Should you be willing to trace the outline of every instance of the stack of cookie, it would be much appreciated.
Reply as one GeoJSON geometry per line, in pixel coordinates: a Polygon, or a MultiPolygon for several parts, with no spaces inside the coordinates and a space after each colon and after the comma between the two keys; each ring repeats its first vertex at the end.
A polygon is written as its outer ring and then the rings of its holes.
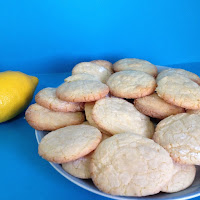
{"type": "Polygon", "coordinates": [[[170,193],[182,190],[190,186],[195,178],[196,170],[195,165],[200,165],[200,85],[200,79],[196,74],[180,69],[170,69],[157,74],[156,66],[147,61],[136,59],[123,59],[118,61],[113,66],[109,61],[99,60],[79,63],[72,69],[72,76],[66,78],[64,83],[57,88],[45,88],[36,95],[36,104],[31,105],[27,110],[25,116],[29,124],[35,129],[50,131],[42,140],[39,146],[39,154],[48,161],[61,164],[64,170],[74,176],[84,179],[92,178],[95,185],[102,191],[113,195],[130,196],[144,196],[156,194],[161,191],[170,193]],[[151,122],[153,117],[160,122],[156,125],[151,122]]]}

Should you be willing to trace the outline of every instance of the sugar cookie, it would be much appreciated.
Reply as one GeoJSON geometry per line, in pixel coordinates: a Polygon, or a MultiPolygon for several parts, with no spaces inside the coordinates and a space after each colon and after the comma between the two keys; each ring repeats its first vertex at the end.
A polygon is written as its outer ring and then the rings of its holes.
{"type": "Polygon", "coordinates": [[[115,72],[127,70],[133,70],[142,71],[147,73],[155,77],[157,76],[157,70],[156,66],[147,61],[141,59],[131,58],[124,58],[126,59],[122,59],[113,64],[113,68],[115,72]]]}
{"type": "Polygon", "coordinates": [[[39,155],[43,157],[45,159],[51,162],[59,163],[63,163],[75,160],[88,154],[94,150],[100,142],[102,136],[100,132],[97,128],[87,125],[74,125],[66,127],[65,127],[49,133],[42,138],[38,151],[39,151],[39,155]]]}
{"type": "Polygon", "coordinates": [[[117,97],[126,98],[130,99],[131,98],[138,98],[152,94],[155,90],[156,86],[156,82],[154,78],[150,75],[141,71],[137,71],[131,70],[133,71],[123,71],[115,73],[112,75],[110,77],[107,82],[107,84],[109,88],[111,94],[117,97]]]}
{"type": "Polygon", "coordinates": [[[92,111],[95,104],[95,102],[87,102],[89,103],[85,103],[85,114],[86,118],[90,125],[91,125],[97,128],[102,132],[100,133],[106,133],[104,134],[109,135],[111,134],[101,128],[96,124],[92,118],[92,111]]]}
{"type": "Polygon", "coordinates": [[[140,98],[134,100],[134,104],[137,110],[146,115],[151,117],[159,119],[163,119],[171,115],[175,115],[176,114],[185,112],[185,110],[183,108],[179,107],[169,104],[159,97],[158,96],[156,93],[151,94],[151,95],[140,98]]]}
{"type": "Polygon", "coordinates": [[[97,77],[98,79],[104,83],[106,83],[106,82],[111,74],[109,70],[108,70],[104,67],[100,65],[90,62],[82,62],[78,64],[73,68],[72,72],[72,76],[73,75],[81,73],[85,73],[90,74],[97,77]]]}
{"type": "Polygon", "coordinates": [[[98,77],[85,73],[79,73],[81,74],[76,74],[68,77],[64,79],[64,81],[69,83],[74,81],[81,80],[99,80],[100,81],[98,78],[98,77]]]}
{"type": "Polygon", "coordinates": [[[176,163],[174,163],[174,166],[173,175],[170,181],[163,187],[161,191],[163,192],[170,193],[177,192],[185,189],[190,186],[193,182],[196,174],[196,169],[194,165],[183,165],[176,163]]]}
{"type": "Polygon", "coordinates": [[[165,100],[167,102],[174,105],[188,109],[200,109],[200,87],[198,84],[183,76],[177,75],[173,75],[175,76],[167,76],[161,79],[158,83],[158,85],[156,89],[158,96],[165,100]]]}
{"type": "Polygon", "coordinates": [[[56,93],[56,88],[52,88],[48,87],[50,88],[45,88],[38,92],[38,93],[35,97],[35,101],[40,105],[51,110],[59,112],[72,112],[83,111],[84,109],[84,103],[73,102],[69,102],[63,101],[57,98],[56,93]]]}
{"type": "Polygon", "coordinates": [[[169,180],[171,179],[173,171],[173,162],[166,150],[152,140],[132,133],[122,133],[111,137],[105,140],[100,144],[92,155],[91,164],[90,166],[92,179],[95,185],[102,191],[113,195],[130,196],[143,196],[152,195],[158,193],[169,180]]]}
{"type": "Polygon", "coordinates": [[[193,114],[181,113],[182,114],[173,115],[166,118],[160,122],[158,124],[154,135],[153,138],[156,142],[165,148],[170,154],[174,161],[183,164],[200,165],[200,147],[199,149],[200,143],[200,115],[193,114]]]}
{"type": "Polygon", "coordinates": [[[109,89],[107,85],[104,84],[99,81],[89,80],[78,80],[80,81],[76,81],[68,83],[64,83],[57,88],[56,93],[57,97],[61,99],[61,100],[73,102],[88,102],[95,101],[104,97],[109,93],[109,89]]]}
{"type": "Polygon", "coordinates": [[[152,123],[149,118],[138,111],[137,110],[134,106],[134,105],[122,99],[112,97],[110,98],[108,97],[97,101],[94,106],[92,112],[92,117],[95,122],[99,127],[113,135],[116,134],[124,132],[132,132],[146,137],[151,138],[154,132],[154,127],[152,123]]]}
{"type": "Polygon", "coordinates": [[[43,130],[50,131],[58,129],[66,126],[80,124],[85,120],[84,114],[81,112],[67,112],[69,113],[62,112],[58,112],[52,111],[48,109],[43,107],[36,103],[37,104],[33,104],[27,109],[25,114],[25,118],[31,127],[32,126],[34,129],[39,130],[43,130]]]}
{"type": "Polygon", "coordinates": [[[183,69],[171,68],[166,70],[165,70],[159,73],[156,79],[157,82],[161,80],[163,78],[167,76],[174,76],[174,74],[180,75],[185,77],[189,79],[190,79],[198,84],[200,84],[200,77],[197,75],[191,72],[185,70],[183,69]]]}
{"type": "Polygon", "coordinates": [[[75,177],[83,179],[87,179],[91,178],[89,167],[90,166],[91,156],[93,152],[91,152],[91,153],[76,160],[65,163],[62,164],[62,168],[68,173],[75,177]]]}
{"type": "MultiPolygon", "coordinates": [[[[91,178],[90,170],[89,168],[91,160],[91,157],[93,153],[92,151],[91,153],[76,160],[65,163],[62,164],[63,169],[68,173],[78,178],[84,179],[88,179],[91,178]]],[[[106,139],[110,137],[102,133],[102,138],[101,142],[106,139]]]]}
{"type": "Polygon", "coordinates": [[[113,73],[112,64],[111,62],[104,60],[95,60],[91,61],[91,62],[102,66],[109,70],[112,74],[113,73]]]}

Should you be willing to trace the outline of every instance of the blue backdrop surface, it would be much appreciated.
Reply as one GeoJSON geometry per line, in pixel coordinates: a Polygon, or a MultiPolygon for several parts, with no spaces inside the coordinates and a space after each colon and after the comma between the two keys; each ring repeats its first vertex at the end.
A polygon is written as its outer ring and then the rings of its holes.
{"type": "Polygon", "coordinates": [[[200,5],[200,1],[196,0],[142,0],[138,1],[130,0],[101,0],[87,1],[50,0],[46,1],[36,0],[25,1],[13,0],[7,0],[5,1],[0,1],[0,71],[8,70],[19,70],[28,73],[37,73],[62,72],[69,71],[77,63],[81,61],[89,61],[93,59],[106,59],[114,62],[121,58],[132,57],[146,59],[155,64],[166,65],[195,62],[200,62],[200,16],[199,11],[200,5]]]}
{"type": "MultiPolygon", "coordinates": [[[[27,1],[23,0],[2,0],[0,3],[0,72],[6,70],[18,70],[27,73],[36,75],[40,79],[36,92],[45,87],[56,87],[63,82],[64,78],[71,73],[63,73],[71,70],[74,65],[82,61],[89,61],[95,59],[106,59],[113,62],[126,57],[134,57],[148,60],[154,64],[161,65],[184,68],[200,75],[200,15],[199,11],[200,5],[200,1],[196,0],[140,0],[136,1],[132,0],[104,0],[82,1],[74,0],[70,1],[66,0],[31,0],[27,1]]],[[[0,172],[0,199],[4,200],[19,199],[42,199],[40,200],[69,199],[106,200],[106,198],[96,195],[81,188],[73,184],[60,175],[50,166],[48,162],[39,157],[37,150],[38,146],[34,134],[34,130],[26,123],[23,112],[22,114],[10,121],[0,124],[0,155],[1,159],[0,172]]]]}

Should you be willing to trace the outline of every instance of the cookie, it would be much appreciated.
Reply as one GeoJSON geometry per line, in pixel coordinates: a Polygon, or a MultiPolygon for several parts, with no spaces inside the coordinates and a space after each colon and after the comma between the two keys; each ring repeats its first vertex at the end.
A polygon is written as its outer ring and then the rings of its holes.
{"type": "Polygon", "coordinates": [[[57,98],[56,93],[56,88],[52,88],[48,87],[50,88],[45,88],[40,91],[39,92],[35,97],[35,101],[40,105],[51,110],[58,112],[74,112],[83,111],[84,109],[84,103],[70,102],[63,101],[57,98]]]}
{"type": "Polygon", "coordinates": [[[78,80],[80,81],[76,81],[68,83],[64,83],[57,88],[56,93],[57,97],[62,100],[64,101],[77,102],[88,102],[95,101],[104,97],[109,93],[109,89],[107,85],[104,84],[99,81],[89,80],[78,80]]]}
{"type": "MultiPolygon", "coordinates": [[[[110,137],[112,135],[109,135],[100,131],[102,134],[102,140],[100,141],[102,141],[110,137]]],[[[81,124],[85,125],[88,125],[93,126],[87,121],[86,121],[81,124]]]]}
{"type": "Polygon", "coordinates": [[[186,109],[186,113],[193,114],[200,114],[200,110],[194,110],[188,109],[187,111],[186,109]]]}
{"type": "Polygon", "coordinates": [[[151,138],[154,132],[154,127],[152,123],[149,118],[138,111],[134,106],[134,105],[126,101],[127,100],[112,97],[110,98],[108,97],[97,101],[94,106],[92,112],[92,117],[94,121],[99,127],[113,135],[116,134],[124,132],[132,132],[146,137],[151,138]]]}
{"type": "Polygon", "coordinates": [[[137,110],[144,114],[153,118],[162,119],[163,119],[171,115],[175,115],[176,114],[185,112],[185,110],[183,108],[179,107],[169,104],[162,99],[155,93],[151,94],[151,95],[140,98],[134,100],[134,104],[137,110]]]}
{"type": "Polygon", "coordinates": [[[161,80],[163,78],[167,76],[174,76],[174,74],[180,75],[185,77],[189,79],[190,79],[198,84],[200,84],[200,77],[197,75],[191,72],[187,71],[183,69],[178,69],[170,68],[172,69],[168,69],[163,71],[159,73],[156,79],[157,82],[161,80]]]}
{"type": "Polygon", "coordinates": [[[159,122],[156,128],[155,134],[154,134],[153,138],[155,142],[156,142],[165,148],[170,154],[174,161],[179,163],[181,164],[200,165],[200,147],[199,149],[200,143],[200,115],[193,114],[181,113],[182,114],[173,115],[166,118],[159,122]]]}
{"type": "Polygon", "coordinates": [[[183,190],[187,188],[193,183],[196,173],[196,169],[194,165],[183,165],[176,163],[174,163],[174,166],[173,175],[170,181],[163,187],[161,191],[163,192],[170,193],[177,192],[183,190]]]}
{"type": "Polygon", "coordinates": [[[196,83],[187,78],[184,77],[179,75],[175,75],[173,76],[167,76],[161,79],[158,83],[158,85],[156,89],[158,96],[165,100],[167,102],[174,105],[188,109],[200,109],[200,86],[196,83]]]}
{"type": "Polygon", "coordinates": [[[114,72],[112,68],[112,63],[108,61],[104,60],[94,60],[90,62],[100,65],[104,67],[112,73],[114,72]]]}
{"type": "Polygon", "coordinates": [[[110,77],[107,82],[107,84],[109,88],[111,94],[117,97],[125,98],[129,99],[138,98],[152,94],[155,90],[156,86],[156,82],[154,78],[150,75],[141,71],[137,71],[131,70],[133,71],[123,71],[115,73],[112,75],[110,77]]]}
{"type": "Polygon", "coordinates": [[[102,136],[100,132],[97,128],[87,125],[74,125],[66,127],[65,127],[49,133],[43,137],[39,145],[38,152],[39,150],[39,155],[41,156],[45,159],[51,162],[58,163],[63,163],[72,161],[82,157],[88,154],[94,150],[100,142],[102,136]]]}
{"type": "Polygon", "coordinates": [[[29,106],[30,107],[26,110],[25,117],[26,121],[28,122],[30,126],[37,130],[41,130],[50,131],[54,130],[67,126],[73,125],[80,124],[83,122],[84,122],[85,118],[84,114],[81,112],[66,112],[68,113],[62,112],[58,112],[52,111],[48,109],[43,107],[36,103],[29,106]]]}
{"type": "Polygon", "coordinates": [[[91,153],[76,160],[68,162],[62,164],[62,167],[65,171],[73,176],[74,176],[81,179],[87,179],[91,178],[89,167],[90,166],[91,156],[93,152],[91,152],[91,153]]]}
{"type": "MultiPolygon", "coordinates": [[[[108,134],[110,133],[104,133],[106,132],[99,129],[101,128],[97,127],[95,128],[99,128],[97,129],[101,132],[102,136],[102,140],[100,141],[102,141],[112,136],[113,135],[108,134]]],[[[87,121],[86,121],[81,124],[88,125],[92,126],[94,125],[92,125],[87,121]]],[[[95,127],[96,126],[94,126],[94,127],[95,127]]]]}
{"type": "MultiPolygon", "coordinates": [[[[87,179],[91,178],[90,169],[91,155],[92,157],[93,152],[91,152],[91,153],[76,160],[65,163],[62,164],[63,169],[68,173],[78,178],[85,179],[87,179]]],[[[102,133],[102,138],[101,142],[106,139],[110,137],[102,133]]]]}
{"type": "Polygon", "coordinates": [[[104,67],[100,65],[90,62],[82,62],[78,64],[73,68],[72,73],[72,75],[83,73],[91,74],[92,75],[97,77],[101,82],[106,83],[106,82],[110,76],[111,74],[109,70],[108,70],[104,67]]]}
{"type": "Polygon", "coordinates": [[[89,103],[85,103],[85,114],[86,118],[90,125],[91,125],[97,128],[102,132],[100,133],[103,133],[107,135],[109,135],[111,134],[106,131],[102,129],[96,124],[92,118],[92,111],[95,104],[95,102],[87,102],[89,103]]]}
{"type": "Polygon", "coordinates": [[[145,72],[155,77],[157,76],[157,70],[156,66],[147,61],[141,59],[131,58],[124,58],[126,59],[122,59],[113,64],[113,68],[115,72],[117,72],[127,70],[135,70],[145,72]]]}
{"type": "Polygon", "coordinates": [[[114,195],[127,196],[143,196],[152,195],[160,192],[164,185],[171,179],[173,171],[173,162],[169,155],[167,151],[157,144],[152,140],[133,133],[122,133],[113,136],[105,140],[99,145],[95,151],[92,156],[90,168],[91,172],[91,176],[94,183],[101,191],[114,195]]]}
{"type": "Polygon", "coordinates": [[[69,83],[74,81],[81,80],[99,80],[100,81],[98,78],[98,77],[85,73],[79,73],[81,74],[76,74],[68,77],[64,79],[64,81],[69,83]]]}

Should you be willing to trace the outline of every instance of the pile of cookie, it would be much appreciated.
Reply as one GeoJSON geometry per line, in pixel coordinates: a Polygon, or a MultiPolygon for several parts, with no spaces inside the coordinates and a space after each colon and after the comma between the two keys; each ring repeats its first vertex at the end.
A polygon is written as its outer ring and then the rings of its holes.
{"type": "Polygon", "coordinates": [[[99,190],[113,195],[128,196],[144,196],[156,194],[160,191],[170,193],[182,190],[190,186],[194,180],[196,173],[195,165],[200,165],[200,78],[194,73],[181,69],[167,69],[158,74],[156,66],[147,61],[136,59],[122,59],[113,64],[104,60],[78,63],[72,70],[72,76],[66,78],[64,83],[57,88],[45,88],[38,93],[35,98],[36,104],[30,105],[25,114],[26,121],[34,128],[38,130],[52,131],[43,137],[39,146],[39,155],[48,161],[61,164],[64,170],[73,176],[83,179],[91,179],[99,190]],[[159,124],[153,125],[152,119],[156,120],[159,124]]]}

